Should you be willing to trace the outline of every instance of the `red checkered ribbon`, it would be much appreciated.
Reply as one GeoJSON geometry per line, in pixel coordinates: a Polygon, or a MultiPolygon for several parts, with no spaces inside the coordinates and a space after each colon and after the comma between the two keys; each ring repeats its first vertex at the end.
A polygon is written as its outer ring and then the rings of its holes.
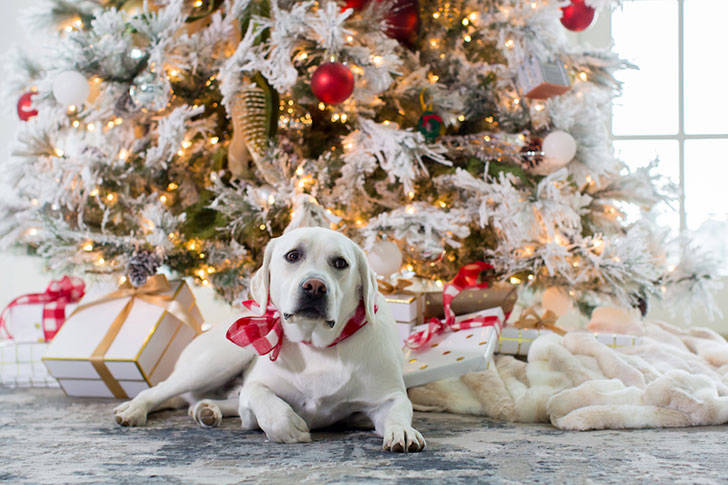
{"type": "Polygon", "coordinates": [[[8,338],[13,338],[7,327],[6,318],[7,313],[14,307],[22,305],[28,305],[43,304],[42,321],[43,332],[45,341],[51,341],[66,320],[65,308],[68,304],[78,302],[85,294],[85,284],[80,278],[65,276],[59,280],[52,280],[44,293],[27,294],[19,297],[10,302],[0,314],[0,330],[4,331],[8,338]]]}
{"type": "Polygon", "coordinates": [[[454,331],[489,326],[496,326],[500,332],[503,324],[501,319],[492,315],[487,315],[477,312],[457,317],[451,307],[452,302],[462,291],[467,289],[488,288],[488,282],[478,282],[478,277],[482,271],[493,268],[490,264],[480,261],[463,266],[456,275],[452,282],[445,284],[443,290],[443,305],[445,316],[444,320],[433,318],[428,322],[428,326],[424,330],[411,334],[404,343],[411,349],[418,349],[424,346],[436,335],[443,333],[448,330],[454,331]]]}
{"type": "MultiPolygon", "coordinates": [[[[270,354],[269,358],[273,361],[277,359],[282,345],[283,337],[283,330],[280,311],[269,303],[265,313],[261,316],[251,316],[243,317],[234,322],[228,330],[226,335],[228,340],[242,347],[252,345],[259,355],[270,354]]],[[[345,325],[340,334],[328,347],[332,347],[355,333],[367,323],[363,300],[357,308],[354,314],[345,325]]],[[[250,311],[259,309],[258,305],[253,299],[242,302],[243,307],[250,311]]],[[[310,345],[310,341],[302,343],[310,345]]]]}

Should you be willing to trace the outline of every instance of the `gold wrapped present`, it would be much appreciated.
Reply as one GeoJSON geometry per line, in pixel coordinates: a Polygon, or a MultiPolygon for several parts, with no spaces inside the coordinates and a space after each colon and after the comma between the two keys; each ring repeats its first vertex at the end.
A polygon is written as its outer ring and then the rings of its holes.
{"type": "MultiPolygon", "coordinates": [[[[452,308],[455,314],[459,315],[473,313],[484,309],[500,307],[503,311],[506,316],[512,311],[517,299],[517,292],[516,287],[510,284],[497,282],[492,284],[489,288],[480,288],[464,289],[452,302],[452,308]]],[[[442,291],[437,292],[428,292],[424,294],[423,314],[425,319],[433,318],[444,318],[444,313],[442,295],[442,291]]]]}

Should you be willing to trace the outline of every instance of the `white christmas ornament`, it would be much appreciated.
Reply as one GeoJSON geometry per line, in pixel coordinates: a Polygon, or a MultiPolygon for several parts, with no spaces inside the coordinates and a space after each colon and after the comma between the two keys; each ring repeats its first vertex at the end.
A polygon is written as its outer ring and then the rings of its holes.
{"type": "Polygon", "coordinates": [[[80,105],[86,101],[90,93],[90,88],[88,80],[80,73],[76,71],[64,71],[57,76],[53,83],[52,89],[54,96],[58,102],[66,106],[75,105],[80,105]]]}
{"type": "Polygon", "coordinates": [[[379,275],[386,277],[400,270],[403,260],[402,254],[398,246],[394,243],[390,241],[382,241],[376,243],[369,252],[367,256],[371,269],[379,275]]]}
{"type": "Polygon", "coordinates": [[[565,291],[555,287],[552,287],[545,290],[542,296],[542,305],[545,310],[549,310],[559,317],[564,315],[570,311],[573,307],[572,300],[565,291]]]}
{"type": "Polygon", "coordinates": [[[577,146],[575,139],[568,133],[564,131],[558,130],[550,133],[543,139],[542,148],[544,159],[533,171],[538,174],[543,175],[547,175],[565,166],[576,156],[577,146]]]}

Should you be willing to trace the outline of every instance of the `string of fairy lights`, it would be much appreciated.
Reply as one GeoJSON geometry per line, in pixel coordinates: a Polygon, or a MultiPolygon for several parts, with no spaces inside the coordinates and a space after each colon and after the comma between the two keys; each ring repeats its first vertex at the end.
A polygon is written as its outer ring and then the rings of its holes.
{"type": "MultiPolygon", "coordinates": [[[[488,162],[516,161],[543,155],[537,150],[522,150],[528,141],[524,133],[512,135],[496,132],[500,125],[491,115],[482,120],[491,131],[469,135],[443,136],[436,141],[451,153],[466,152],[477,154],[488,162]]],[[[297,102],[295,98],[284,94],[279,101],[278,128],[287,132],[302,132],[313,125],[312,110],[323,112],[331,123],[351,126],[359,109],[356,100],[350,99],[340,105],[332,106],[321,102],[309,107],[297,102]]],[[[482,19],[480,12],[458,12],[450,2],[440,2],[440,7],[431,14],[433,20],[459,24],[462,43],[467,44],[477,43],[482,19]]],[[[201,263],[190,272],[204,286],[210,285],[210,277],[224,268],[206,263],[206,241],[195,238],[187,239],[178,231],[168,233],[168,239],[178,249],[187,251],[201,263]]],[[[70,128],[82,131],[106,133],[124,126],[125,120],[119,115],[106,120],[86,122],[83,106],[69,105],[66,111],[70,128]]],[[[90,238],[79,243],[80,249],[101,273],[117,271],[120,263],[103,255],[102,246],[90,238]]],[[[216,134],[204,140],[184,138],[175,156],[182,159],[205,148],[230,142],[228,134],[221,136],[216,134]]],[[[501,100],[501,109],[509,111],[528,109],[543,113],[547,108],[544,101],[524,99],[512,88],[501,100]]],[[[325,211],[337,217],[338,221],[330,223],[333,229],[351,224],[360,229],[367,225],[367,216],[352,207],[345,209],[330,207],[325,211]]],[[[514,255],[525,261],[537,257],[536,245],[556,243],[567,248],[573,247],[572,242],[557,234],[518,249],[514,255]]],[[[113,209],[120,201],[119,193],[113,189],[100,186],[87,193],[90,198],[107,209],[113,209]]],[[[294,172],[292,183],[298,193],[310,193],[315,190],[317,181],[313,175],[300,166],[294,172]]],[[[152,187],[154,194],[162,204],[172,207],[181,182],[173,180],[163,187],[152,187]]],[[[440,50],[447,40],[433,35],[422,42],[422,48],[432,50],[443,59],[446,54],[440,50]]],[[[434,204],[437,209],[448,209],[452,203],[440,197],[430,202],[421,200],[417,192],[413,190],[404,194],[408,200],[434,204]]],[[[78,17],[59,24],[59,31],[67,33],[84,29],[83,21],[78,17]]],[[[95,75],[89,79],[91,93],[87,101],[92,104],[102,89],[103,79],[95,75]]],[[[165,66],[164,71],[169,81],[178,82],[186,75],[179,67],[165,66]]],[[[616,207],[605,203],[602,214],[608,219],[615,220],[625,215],[616,207]]],[[[118,161],[129,162],[138,156],[129,148],[121,148],[117,155],[118,161]]],[[[517,284],[536,278],[532,272],[510,276],[510,283],[517,284]]],[[[595,237],[590,248],[597,256],[603,253],[605,242],[601,237],[595,237]]],[[[589,82],[590,73],[585,70],[570,73],[573,82],[589,82]]],[[[510,6],[500,4],[499,11],[503,21],[518,21],[509,17],[510,6]]],[[[137,15],[142,7],[138,2],[128,2],[127,14],[137,15]]],[[[294,62],[303,63],[313,54],[302,50],[295,55],[294,62]]],[[[591,177],[587,177],[587,182],[581,189],[582,193],[587,193],[598,185],[591,177]]],[[[366,66],[348,64],[353,73],[362,78],[366,66]]],[[[505,49],[514,50],[519,40],[510,37],[503,42],[505,49]]],[[[162,113],[179,104],[173,91],[162,113]]],[[[152,221],[143,218],[139,227],[150,232],[155,229],[152,221]]],[[[574,268],[578,268],[585,263],[577,253],[569,259],[574,268]]],[[[426,77],[433,86],[440,80],[440,73],[430,71],[426,77]]],[[[345,152],[355,148],[349,143],[342,146],[332,145],[329,150],[345,152]]],[[[384,61],[381,56],[374,54],[369,59],[371,65],[379,67],[384,61]]],[[[61,159],[67,156],[62,147],[56,147],[51,156],[61,159]]],[[[212,74],[204,84],[210,89],[215,89],[216,77],[212,74]]],[[[410,203],[404,207],[407,214],[415,214],[418,206],[410,203]]],[[[128,54],[133,58],[142,58],[143,52],[136,47],[128,54]]],[[[416,268],[409,262],[404,262],[401,271],[412,272],[416,268]]],[[[208,179],[209,184],[217,183],[219,175],[213,171],[208,179]]],[[[534,1],[529,4],[532,9],[542,8],[546,2],[534,1]]],[[[27,234],[30,239],[38,235],[39,228],[30,228],[27,234]]],[[[203,8],[207,2],[197,0],[192,4],[194,8],[203,8]]],[[[542,223],[542,234],[550,233],[541,216],[537,214],[542,223]]],[[[265,223],[260,223],[258,229],[264,233],[270,230],[265,223]]],[[[271,206],[277,201],[272,193],[266,203],[271,206]]],[[[395,120],[382,120],[383,125],[395,124],[395,120]]],[[[345,41],[352,45],[356,40],[350,35],[345,41]]],[[[461,113],[456,120],[461,123],[467,120],[461,113]]],[[[231,265],[237,263],[226,259],[224,264],[231,265]]],[[[541,268],[544,277],[548,276],[546,268],[541,268]]],[[[437,279],[436,284],[442,285],[442,281],[437,279]]]]}

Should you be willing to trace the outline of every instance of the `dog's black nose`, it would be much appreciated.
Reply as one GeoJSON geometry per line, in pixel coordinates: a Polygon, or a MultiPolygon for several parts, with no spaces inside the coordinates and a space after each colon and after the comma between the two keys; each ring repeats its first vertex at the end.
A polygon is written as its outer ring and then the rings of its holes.
{"type": "Polygon", "coordinates": [[[306,295],[310,296],[319,297],[325,295],[327,292],[327,288],[324,282],[318,279],[314,278],[310,278],[302,283],[301,287],[306,295]]]}

